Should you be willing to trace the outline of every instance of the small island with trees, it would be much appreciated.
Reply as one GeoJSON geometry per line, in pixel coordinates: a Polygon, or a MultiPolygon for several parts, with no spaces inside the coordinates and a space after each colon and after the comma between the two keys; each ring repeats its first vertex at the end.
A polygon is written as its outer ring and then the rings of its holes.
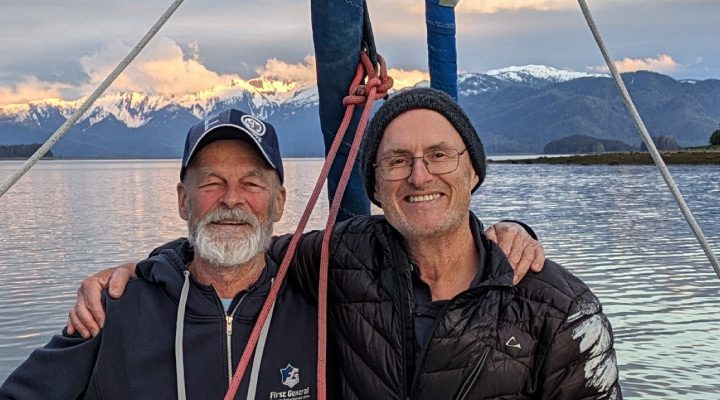
{"type": "MultiPolygon", "coordinates": [[[[17,145],[0,145],[0,159],[26,159],[33,155],[41,146],[41,144],[19,144],[17,145]]],[[[49,152],[42,158],[52,158],[54,157],[51,151],[47,151],[49,152]]]]}
{"type": "MultiPolygon", "coordinates": [[[[575,154],[566,156],[544,156],[532,159],[494,160],[490,159],[491,162],[500,163],[523,164],[603,164],[613,165],[628,164],[652,164],[654,163],[643,141],[638,148],[619,141],[602,139],[581,135],[572,135],[549,143],[544,148],[545,154],[575,154]]],[[[709,137],[709,145],[689,148],[681,148],[676,139],[671,136],[658,136],[652,138],[666,164],[720,164],[720,125],[709,137]]]]}

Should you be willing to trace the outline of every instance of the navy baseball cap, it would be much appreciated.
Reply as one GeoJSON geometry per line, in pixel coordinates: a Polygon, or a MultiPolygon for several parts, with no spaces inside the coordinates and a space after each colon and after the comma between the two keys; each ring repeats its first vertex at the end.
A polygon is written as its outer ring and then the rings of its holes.
{"type": "Polygon", "coordinates": [[[184,177],[186,170],[192,159],[205,145],[217,140],[235,139],[244,141],[254,144],[272,168],[276,170],[282,185],[284,178],[283,168],[277,135],[272,125],[242,111],[235,109],[227,109],[217,114],[211,115],[191,127],[187,134],[180,174],[181,182],[184,177]]]}

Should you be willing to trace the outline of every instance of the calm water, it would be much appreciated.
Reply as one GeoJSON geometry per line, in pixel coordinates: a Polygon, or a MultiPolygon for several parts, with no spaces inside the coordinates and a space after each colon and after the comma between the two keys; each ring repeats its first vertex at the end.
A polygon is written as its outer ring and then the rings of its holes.
{"type": "MultiPolygon", "coordinates": [[[[624,394],[629,399],[718,399],[720,391],[720,281],[702,252],[654,166],[594,166],[492,165],[485,184],[473,200],[473,208],[486,223],[505,218],[521,219],[533,226],[543,241],[548,254],[585,280],[602,300],[614,328],[624,394]]],[[[184,234],[185,223],[177,216],[175,186],[178,176],[179,161],[42,161],[0,201],[0,382],[34,349],[43,344],[64,325],[80,279],[100,268],[142,258],[154,246],[184,234]]],[[[720,254],[720,167],[677,166],[670,169],[716,253],[720,254]]],[[[322,163],[318,160],[288,160],[285,166],[288,185],[288,208],[277,232],[290,232],[299,219],[322,163]]],[[[311,227],[322,228],[327,205],[323,196],[320,207],[311,220],[311,227]]],[[[18,161],[0,162],[0,180],[8,176],[21,165],[18,161]]]]}

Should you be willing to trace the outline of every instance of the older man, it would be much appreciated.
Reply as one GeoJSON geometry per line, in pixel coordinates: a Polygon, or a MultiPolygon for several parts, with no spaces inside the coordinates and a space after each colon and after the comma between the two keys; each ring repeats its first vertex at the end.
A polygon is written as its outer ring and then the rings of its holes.
{"type": "MultiPolygon", "coordinates": [[[[35,399],[185,399],[221,399],[228,388],[233,369],[237,364],[279,266],[267,256],[274,223],[282,217],[285,200],[282,162],[273,126],[238,110],[227,110],[192,127],[188,133],[177,192],[180,217],[188,222],[188,241],[174,249],[163,252],[137,265],[138,278],[128,285],[125,295],[121,299],[104,298],[108,321],[102,332],[89,340],[63,335],[55,336],[47,346],[34,352],[0,387],[0,398],[35,399]]],[[[307,398],[314,398],[316,362],[315,323],[317,312],[296,287],[285,284],[279,295],[252,365],[252,371],[239,387],[243,399],[307,398]]]]}
{"type": "MultiPolygon", "coordinates": [[[[621,399],[611,327],[598,301],[585,284],[557,264],[547,260],[541,273],[527,275],[517,286],[513,286],[512,270],[502,251],[483,235],[481,223],[469,209],[471,193],[481,185],[487,172],[484,149],[468,117],[450,96],[432,89],[410,89],[391,98],[376,113],[366,133],[363,163],[366,190],[372,201],[383,208],[385,217],[355,218],[336,227],[331,246],[330,321],[339,327],[330,338],[329,358],[346,368],[330,370],[335,392],[346,399],[621,399]]],[[[318,260],[319,234],[309,234],[302,241],[294,265],[302,286],[311,288],[318,260]]],[[[276,257],[282,254],[286,241],[271,248],[276,257]]]]}
{"type": "MultiPolygon", "coordinates": [[[[385,217],[357,217],[337,225],[332,234],[329,295],[329,394],[341,399],[621,399],[611,328],[598,301],[585,284],[557,264],[547,261],[541,273],[531,274],[514,287],[513,272],[503,252],[483,234],[481,221],[469,210],[471,194],[482,184],[486,173],[484,148],[467,116],[449,96],[431,89],[410,89],[391,98],[378,111],[368,129],[363,160],[366,189],[371,199],[385,210],[385,217]]],[[[291,270],[289,285],[301,286],[310,297],[315,295],[322,232],[304,234],[291,270]]],[[[274,259],[281,258],[290,239],[282,238],[269,249],[274,259]]]]}

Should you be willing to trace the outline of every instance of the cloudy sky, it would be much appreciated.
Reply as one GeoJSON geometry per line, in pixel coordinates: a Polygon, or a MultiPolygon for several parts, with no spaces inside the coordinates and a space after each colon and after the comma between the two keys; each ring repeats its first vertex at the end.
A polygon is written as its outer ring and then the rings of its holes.
{"type": "MultiPolygon", "coordinates": [[[[145,51],[113,86],[111,90],[133,90],[162,94],[185,94],[225,84],[232,79],[250,79],[259,76],[296,79],[314,79],[309,9],[308,0],[205,0],[187,0],[145,51]]],[[[50,98],[73,100],[89,93],[130,49],[170,4],[172,0],[3,0],[0,16],[0,106],[50,98]]],[[[590,72],[604,71],[604,64],[575,0],[462,0],[457,8],[459,65],[462,71],[481,72],[513,65],[539,64],[590,72]]],[[[720,79],[720,52],[718,42],[720,0],[587,0],[611,52],[622,70],[648,69],[679,78],[720,79]]],[[[367,0],[379,49],[399,78],[411,81],[423,78],[426,66],[423,0],[367,0]]]]}

